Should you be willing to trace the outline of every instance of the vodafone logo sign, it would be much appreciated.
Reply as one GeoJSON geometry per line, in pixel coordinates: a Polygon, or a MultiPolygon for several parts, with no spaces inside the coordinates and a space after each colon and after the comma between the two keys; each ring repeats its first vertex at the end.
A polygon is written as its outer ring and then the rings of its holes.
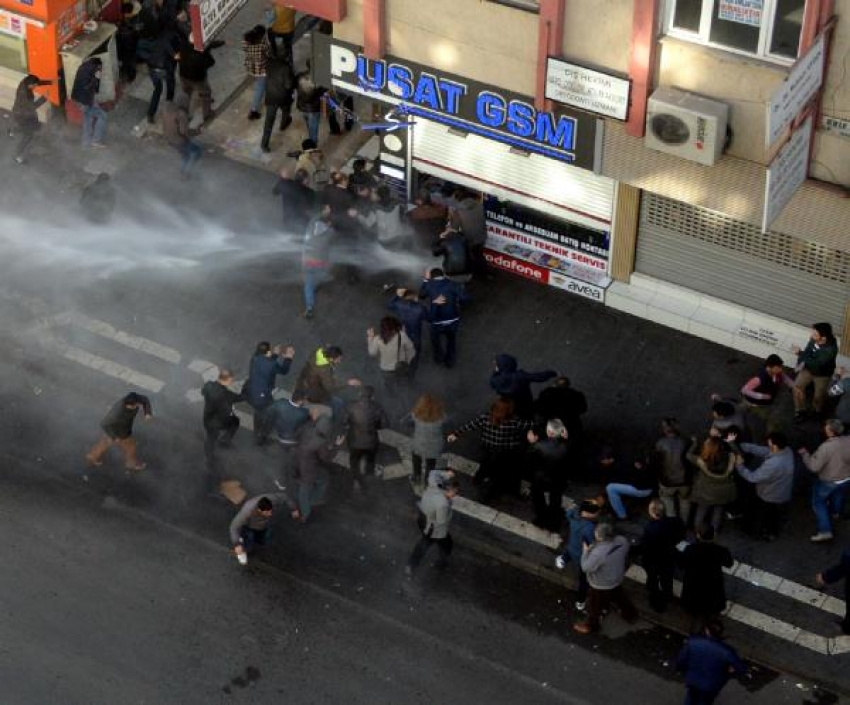
{"type": "Polygon", "coordinates": [[[488,264],[492,265],[506,271],[510,272],[539,283],[548,283],[549,279],[549,272],[545,269],[505,254],[489,250],[484,250],[484,256],[488,264]]]}

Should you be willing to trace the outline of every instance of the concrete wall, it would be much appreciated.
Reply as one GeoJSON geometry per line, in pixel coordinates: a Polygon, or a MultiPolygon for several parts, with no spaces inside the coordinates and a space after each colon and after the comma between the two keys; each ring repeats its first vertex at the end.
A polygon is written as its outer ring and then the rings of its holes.
{"type": "Polygon", "coordinates": [[[567,0],[564,34],[563,55],[576,63],[590,65],[624,75],[628,74],[634,5],[634,0],[567,0]]]}

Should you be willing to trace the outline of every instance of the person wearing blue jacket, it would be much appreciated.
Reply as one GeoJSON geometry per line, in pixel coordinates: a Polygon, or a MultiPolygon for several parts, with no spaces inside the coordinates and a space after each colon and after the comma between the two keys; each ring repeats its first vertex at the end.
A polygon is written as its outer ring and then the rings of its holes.
{"type": "Polygon", "coordinates": [[[742,675],[747,674],[747,667],[733,648],[722,641],[723,629],[721,621],[712,619],[707,622],[702,634],[694,634],[687,641],[678,656],[677,663],[677,670],[684,671],[687,691],[684,705],[711,705],[733,674],[742,675]]]}
{"type": "Polygon", "coordinates": [[[427,317],[427,312],[424,306],[419,302],[416,291],[404,288],[398,288],[389,303],[388,308],[401,322],[405,332],[413,344],[416,354],[409,364],[408,374],[412,377],[415,373],[419,361],[421,357],[422,343],[422,326],[427,317]]]}
{"type": "Polygon", "coordinates": [[[534,402],[531,387],[531,383],[541,383],[558,376],[557,372],[553,370],[547,370],[539,372],[529,372],[518,368],[518,361],[514,356],[507,354],[498,354],[495,359],[493,365],[493,371],[490,378],[490,387],[500,396],[513,401],[515,412],[519,417],[525,419],[532,418],[534,413],[534,402]]]}
{"type": "Polygon", "coordinates": [[[436,363],[449,368],[453,367],[456,359],[456,340],[461,318],[461,306],[465,299],[463,286],[448,279],[442,269],[434,268],[427,271],[418,296],[426,300],[433,356],[436,363]]]}
{"type": "Polygon", "coordinates": [[[584,610],[588,592],[589,586],[585,573],[581,569],[581,560],[584,544],[592,544],[595,539],[595,530],[602,507],[599,502],[592,500],[584,500],[578,505],[574,505],[565,512],[569,525],[569,537],[566,543],[564,551],[556,558],[556,568],[563,569],[570,560],[578,567],[579,575],[577,598],[575,605],[577,610],[584,610]]]}
{"type": "Polygon", "coordinates": [[[274,350],[268,341],[263,341],[258,344],[249,364],[249,375],[243,387],[243,393],[245,398],[254,410],[254,436],[258,445],[263,445],[267,442],[270,431],[270,419],[268,411],[274,401],[273,392],[277,375],[287,375],[296,351],[291,347],[276,346],[274,350]]]}

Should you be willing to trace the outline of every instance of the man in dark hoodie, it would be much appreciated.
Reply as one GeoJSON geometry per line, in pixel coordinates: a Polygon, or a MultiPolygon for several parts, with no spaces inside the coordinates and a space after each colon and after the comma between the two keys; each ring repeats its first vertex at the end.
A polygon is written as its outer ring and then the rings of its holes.
{"type": "Polygon", "coordinates": [[[96,57],[91,57],[82,63],[75,74],[71,95],[71,99],[78,104],[83,114],[83,125],[82,142],[84,147],[94,146],[102,146],[106,131],[107,119],[107,114],[98,103],[97,96],[100,85],[100,78],[102,70],[102,60],[96,57]]]}
{"type": "Polygon", "coordinates": [[[104,435],[85,457],[91,466],[101,466],[103,456],[109,448],[115,445],[119,446],[125,455],[125,469],[136,471],[144,469],[147,465],[137,460],[137,447],[135,439],[132,434],[134,420],[141,409],[146,420],[151,418],[152,414],[151,405],[148,397],[137,393],[131,392],[115,403],[101,422],[104,435]]]}
{"type": "Polygon", "coordinates": [[[501,397],[513,401],[516,415],[524,419],[533,418],[534,408],[533,397],[531,391],[530,383],[541,383],[557,376],[557,372],[550,370],[539,372],[528,372],[518,368],[518,362],[514,356],[507,354],[500,354],[494,359],[493,370],[490,379],[490,386],[501,397]]]}
{"type": "Polygon", "coordinates": [[[25,160],[25,155],[36,133],[40,129],[40,125],[37,110],[47,99],[43,96],[35,97],[34,88],[41,86],[51,85],[52,81],[44,80],[33,74],[28,74],[22,79],[17,88],[12,111],[13,130],[8,131],[11,137],[13,132],[19,134],[19,139],[14,158],[18,164],[23,164],[25,160]]]}
{"type": "Polygon", "coordinates": [[[257,346],[249,365],[249,376],[244,385],[243,392],[245,398],[254,410],[254,432],[255,440],[258,445],[263,445],[267,442],[270,431],[271,421],[268,411],[273,402],[273,392],[277,375],[287,375],[296,351],[290,346],[285,347],[278,345],[273,349],[268,341],[261,341],[257,346]]]}
{"type": "Polygon", "coordinates": [[[155,42],[148,60],[149,76],[153,86],[153,92],[148,106],[147,119],[150,124],[154,123],[164,84],[166,91],[166,101],[170,102],[174,100],[176,83],[175,76],[180,46],[181,37],[176,28],[170,26],[163,30],[155,42]]]}
{"type": "Polygon", "coordinates": [[[448,279],[442,269],[434,268],[427,271],[418,296],[427,302],[432,349],[435,362],[449,368],[453,367],[456,359],[456,340],[461,318],[461,305],[465,299],[462,285],[448,279]]]}
{"type": "Polygon", "coordinates": [[[328,467],[332,460],[338,446],[342,444],[344,437],[332,438],[332,422],[330,416],[324,415],[318,418],[313,425],[306,429],[302,441],[296,450],[298,490],[298,507],[301,514],[300,521],[307,522],[314,507],[324,503],[329,481],[328,467]]]}
{"type": "Polygon", "coordinates": [[[422,331],[423,323],[427,318],[427,312],[425,308],[418,300],[417,292],[406,288],[397,288],[393,299],[389,302],[388,307],[395,317],[399,319],[404,327],[404,331],[413,344],[416,354],[409,364],[408,374],[412,378],[415,374],[421,357],[422,343],[422,331]]]}

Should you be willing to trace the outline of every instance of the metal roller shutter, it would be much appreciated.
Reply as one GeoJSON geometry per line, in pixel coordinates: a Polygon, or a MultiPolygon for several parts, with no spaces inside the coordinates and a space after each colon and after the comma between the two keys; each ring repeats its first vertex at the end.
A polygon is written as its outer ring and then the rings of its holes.
{"type": "Polygon", "coordinates": [[[635,267],[638,272],[705,294],[807,326],[818,320],[830,321],[840,334],[846,306],[850,297],[850,254],[775,232],[762,234],[759,228],[694,206],[646,192],[643,197],[635,267]]]}
{"type": "Polygon", "coordinates": [[[413,166],[420,171],[438,176],[538,210],[549,212],[586,227],[608,230],[611,222],[615,181],[541,155],[519,153],[508,146],[476,135],[462,133],[435,122],[417,116],[413,130],[413,166]]]}

